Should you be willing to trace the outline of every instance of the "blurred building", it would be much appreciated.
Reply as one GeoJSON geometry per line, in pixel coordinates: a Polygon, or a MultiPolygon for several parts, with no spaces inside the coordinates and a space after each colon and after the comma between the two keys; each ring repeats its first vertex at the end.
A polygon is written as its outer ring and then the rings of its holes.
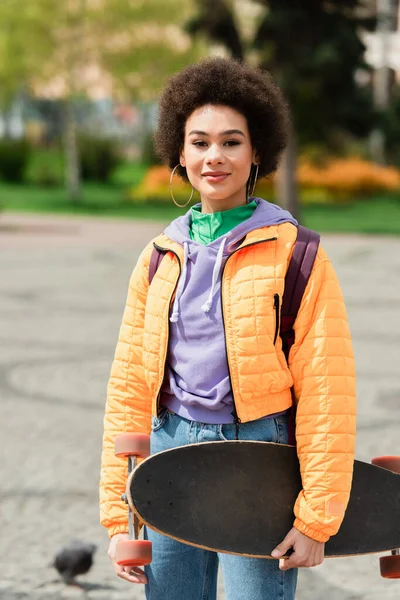
{"type": "Polygon", "coordinates": [[[371,4],[378,19],[378,24],[376,32],[363,32],[362,37],[363,41],[367,47],[366,56],[366,61],[375,69],[386,67],[393,70],[396,81],[400,83],[400,4],[399,0],[374,0],[371,4]]]}

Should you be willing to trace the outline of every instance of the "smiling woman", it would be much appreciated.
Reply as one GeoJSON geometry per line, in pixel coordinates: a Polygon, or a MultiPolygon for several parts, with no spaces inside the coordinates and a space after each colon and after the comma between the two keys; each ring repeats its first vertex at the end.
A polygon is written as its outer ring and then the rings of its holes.
{"type": "Polygon", "coordinates": [[[199,191],[202,205],[202,212],[210,213],[223,210],[228,210],[243,205],[247,197],[247,185],[249,178],[249,167],[252,163],[258,166],[256,150],[253,150],[246,119],[243,115],[236,110],[228,106],[214,105],[209,104],[194,110],[186,122],[185,131],[184,145],[180,154],[180,165],[186,169],[190,182],[199,191]],[[207,131],[198,130],[199,125],[207,131]]]}
{"type": "Polygon", "coordinates": [[[126,306],[109,382],[104,427],[101,487],[101,521],[111,536],[109,555],[119,576],[133,583],[146,583],[146,600],[216,599],[218,563],[222,568],[227,599],[294,600],[298,568],[320,564],[324,556],[324,543],[339,530],[350,494],[355,436],[355,405],[354,362],[346,312],[337,276],[320,244],[294,326],[295,340],[286,361],[282,337],[281,316],[287,269],[297,244],[298,224],[291,214],[253,194],[257,178],[273,174],[287,140],[289,114],[286,102],[269,74],[240,62],[222,58],[209,58],[172,76],[162,93],[155,141],[158,154],[171,169],[171,181],[175,172],[199,191],[201,201],[171,223],[143,250],[131,278],[126,306]],[[120,499],[126,483],[126,462],[114,456],[114,439],[121,432],[150,433],[150,453],[198,442],[236,440],[289,443],[289,416],[296,414],[296,437],[303,487],[293,508],[293,526],[272,554],[279,559],[292,547],[291,557],[280,561],[234,556],[188,546],[145,527],[144,536],[152,543],[153,561],[143,569],[124,567],[116,563],[116,543],[128,540],[127,508],[120,499]]]}

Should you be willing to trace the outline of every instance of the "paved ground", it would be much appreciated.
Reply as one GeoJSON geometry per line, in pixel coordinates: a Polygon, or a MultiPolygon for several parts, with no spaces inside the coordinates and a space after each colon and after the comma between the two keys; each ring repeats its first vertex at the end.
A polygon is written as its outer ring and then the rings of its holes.
{"type": "MultiPolygon", "coordinates": [[[[3,214],[0,219],[0,365],[1,437],[4,453],[1,465],[0,558],[0,600],[82,598],[115,600],[144,598],[142,590],[115,578],[106,555],[107,536],[98,523],[98,478],[105,390],[122,312],[130,273],[140,250],[148,239],[161,229],[155,224],[84,219],[16,216],[3,214]],[[93,569],[84,578],[85,590],[67,588],[54,580],[55,573],[48,565],[56,549],[74,536],[95,542],[99,547],[93,569]]],[[[323,242],[337,270],[346,298],[357,360],[359,409],[357,458],[368,461],[377,454],[399,454],[400,380],[399,372],[400,304],[400,239],[350,236],[323,236],[323,242]]],[[[301,571],[297,600],[393,600],[400,597],[400,581],[384,581],[379,576],[377,556],[329,560],[316,569],[301,571]]],[[[224,598],[221,582],[219,600],[224,598]]]]}

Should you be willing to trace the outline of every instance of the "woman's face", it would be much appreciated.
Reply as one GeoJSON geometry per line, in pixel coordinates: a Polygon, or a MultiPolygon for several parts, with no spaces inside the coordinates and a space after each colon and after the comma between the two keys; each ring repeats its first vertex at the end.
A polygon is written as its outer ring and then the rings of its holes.
{"type": "Polygon", "coordinates": [[[180,164],[186,167],[188,178],[193,187],[199,191],[201,199],[203,212],[215,212],[221,210],[226,210],[246,203],[246,186],[250,173],[252,162],[257,163],[256,152],[252,147],[246,119],[240,112],[228,106],[208,104],[194,110],[187,120],[185,127],[184,145],[180,157],[180,164]],[[223,174],[219,176],[207,175],[208,173],[223,174]]]}

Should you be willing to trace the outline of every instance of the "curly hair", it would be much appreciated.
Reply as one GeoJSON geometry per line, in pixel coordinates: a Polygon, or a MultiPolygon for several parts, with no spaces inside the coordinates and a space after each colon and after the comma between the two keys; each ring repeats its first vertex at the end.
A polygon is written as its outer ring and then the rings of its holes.
{"type": "MultiPolygon", "coordinates": [[[[197,63],[189,65],[170,78],[160,96],[159,100],[157,128],[153,136],[155,151],[159,158],[172,169],[179,163],[179,153],[184,144],[185,123],[194,110],[207,104],[228,106],[237,110],[246,118],[252,145],[256,150],[260,159],[258,178],[267,176],[276,171],[280,156],[287,143],[290,120],[290,114],[287,102],[269,72],[256,68],[236,59],[217,57],[209,57],[197,63]]],[[[182,179],[188,181],[186,168],[179,166],[178,173],[182,179]]]]}

